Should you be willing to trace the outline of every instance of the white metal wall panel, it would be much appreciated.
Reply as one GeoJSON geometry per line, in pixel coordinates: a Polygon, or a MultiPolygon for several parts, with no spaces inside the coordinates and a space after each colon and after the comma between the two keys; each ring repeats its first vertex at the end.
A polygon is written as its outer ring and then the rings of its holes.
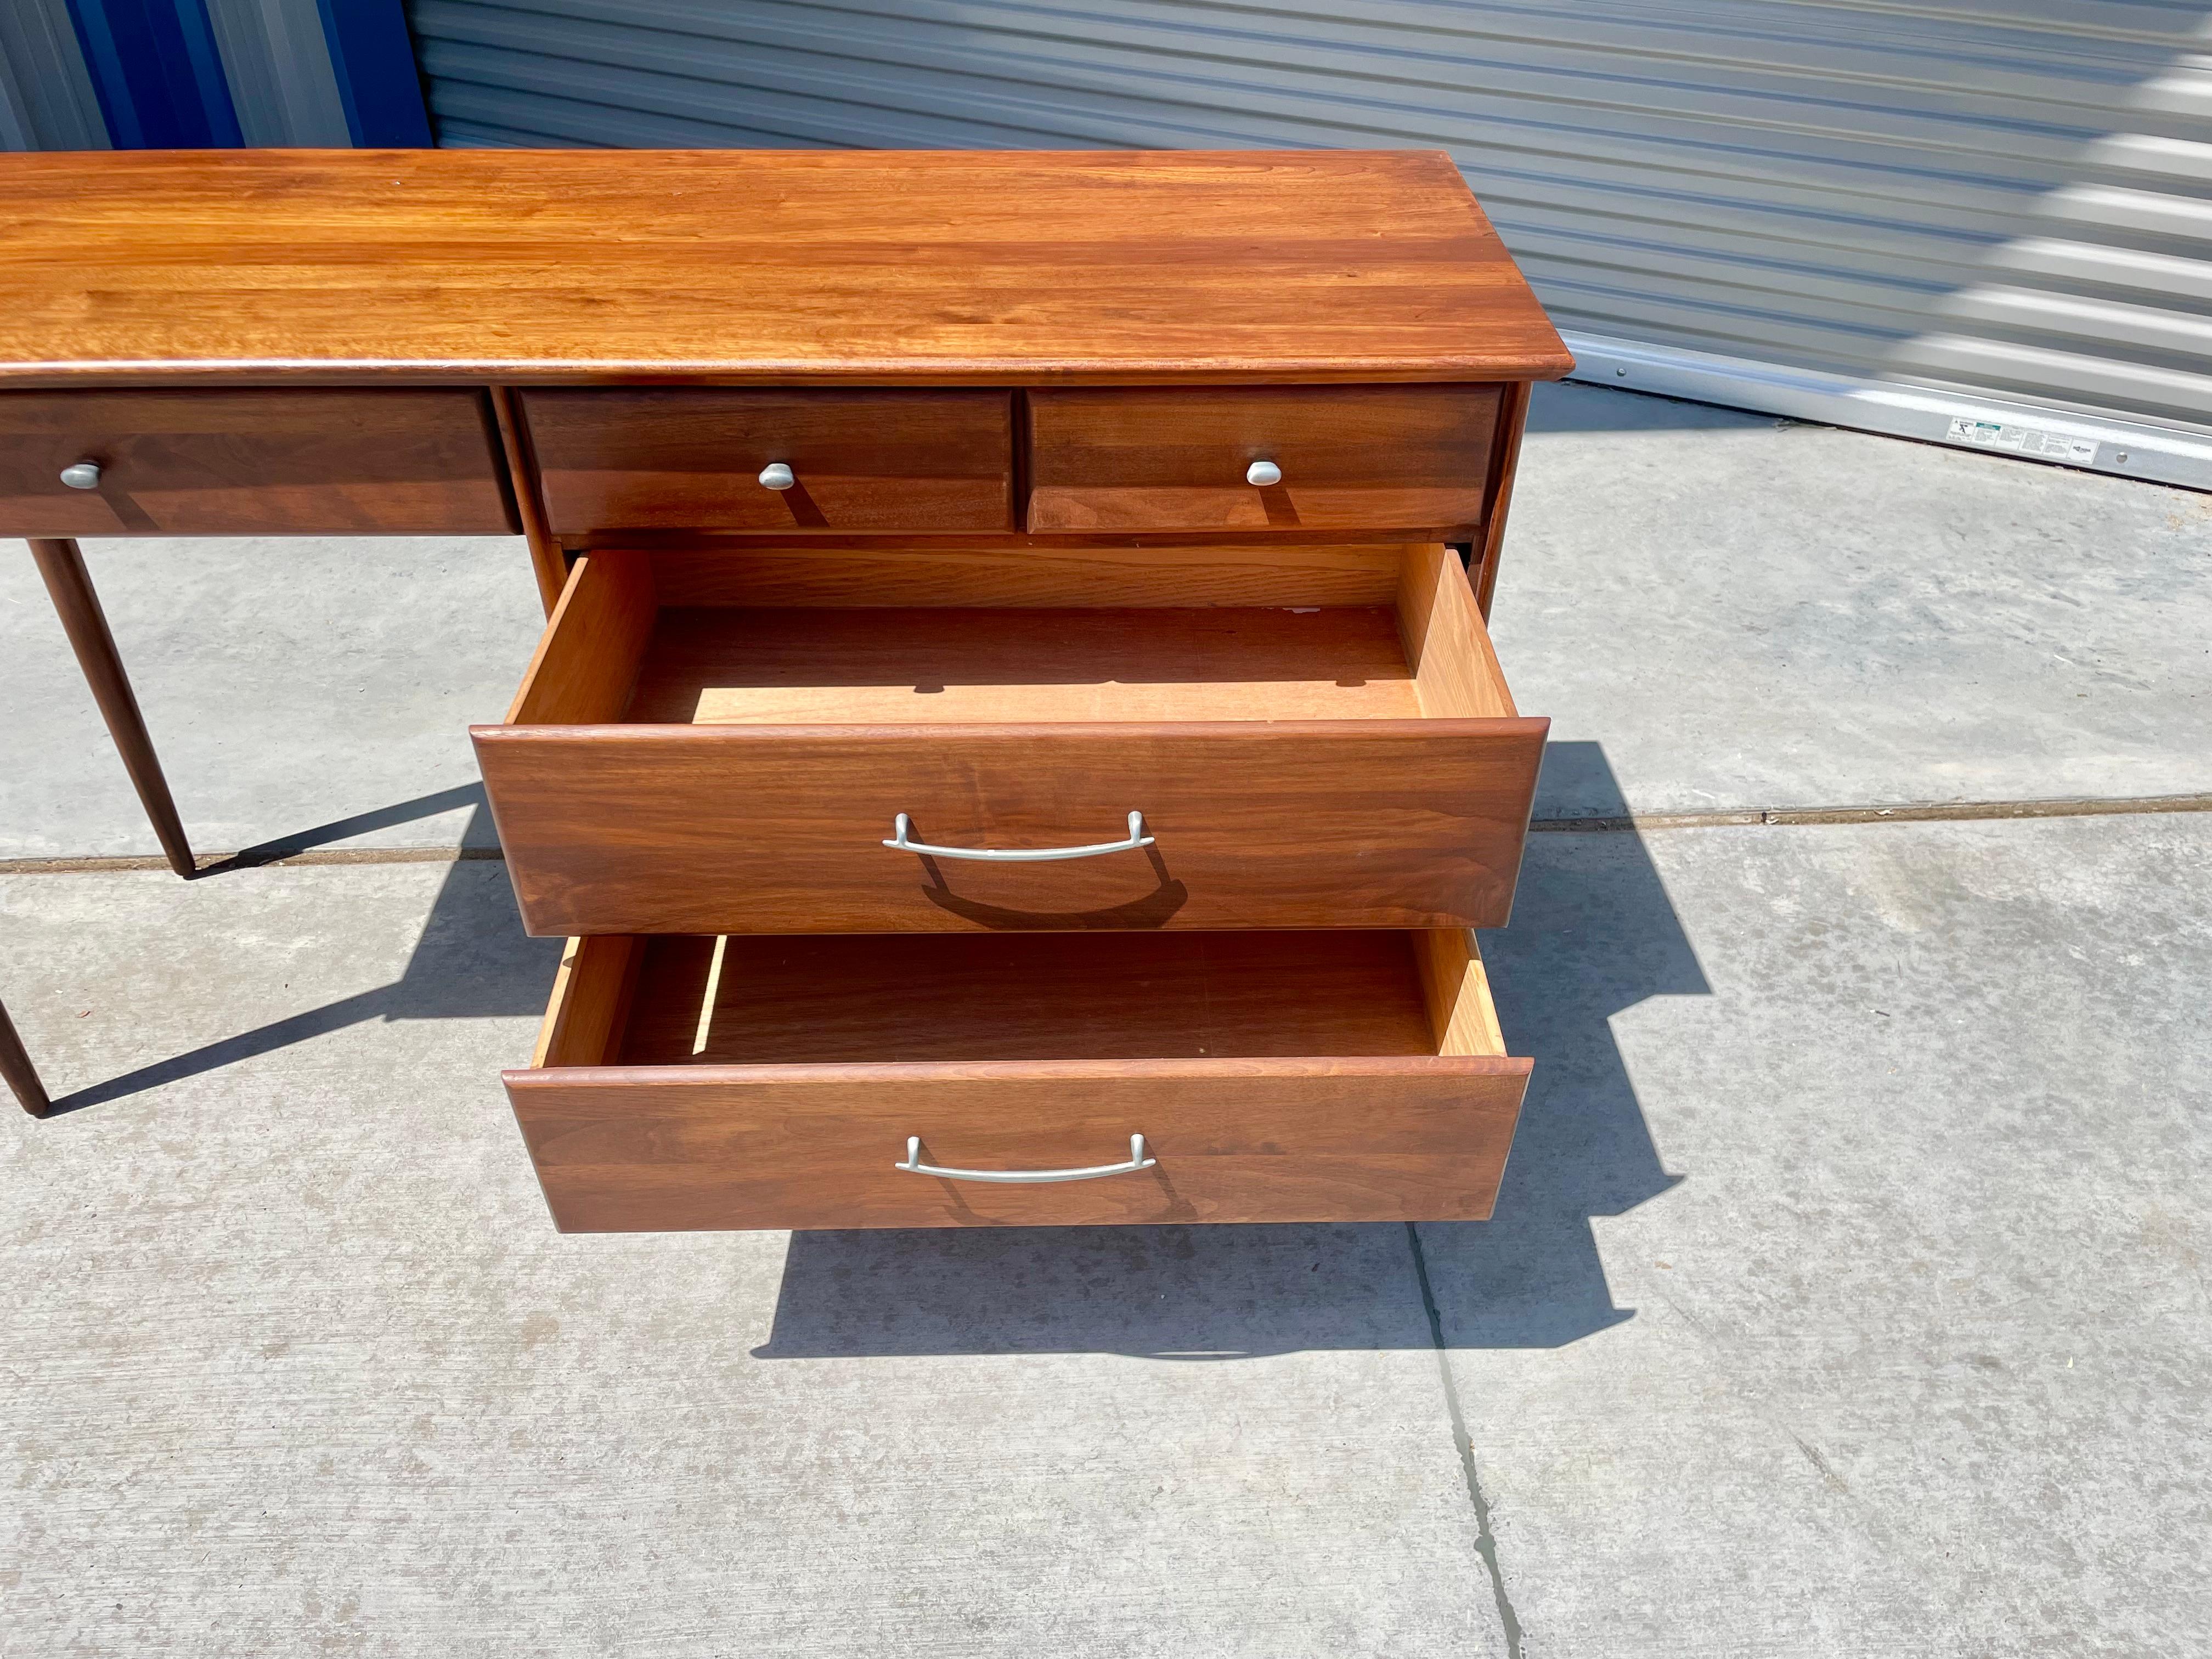
{"type": "Polygon", "coordinates": [[[1790,368],[1837,386],[1911,384],[2096,416],[2106,430],[2163,429],[2212,474],[2212,18],[2201,0],[1986,0],[1981,4],[1888,0],[1558,0],[1550,5],[1492,0],[1273,0],[1267,5],[1170,0],[410,0],[441,143],[912,147],[1442,147],[1453,154],[1562,328],[1629,360],[1790,368]]]}

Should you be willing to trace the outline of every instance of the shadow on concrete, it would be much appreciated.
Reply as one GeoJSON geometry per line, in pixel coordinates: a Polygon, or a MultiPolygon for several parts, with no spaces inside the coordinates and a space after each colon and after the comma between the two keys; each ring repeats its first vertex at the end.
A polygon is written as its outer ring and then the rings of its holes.
{"type": "Polygon", "coordinates": [[[1540,383],[1534,387],[1525,430],[1531,436],[1553,433],[1672,431],[1765,430],[1796,423],[1776,416],[1584,382],[1540,383]]]}
{"type": "MultiPolygon", "coordinates": [[[[793,1234],[772,1333],[759,1358],[1101,1351],[1198,1361],[1313,1349],[1425,1346],[1432,1339],[1418,1286],[1426,1273],[1450,1346],[1556,1347],[1633,1316],[1612,1303],[1590,1218],[1620,1214],[1670,1187],[1607,1022],[1651,995],[1705,994],[1706,981],[1638,835],[1613,830],[1530,836],[1511,927],[1483,938],[1501,1019],[1511,1050],[1536,1063],[1494,1219],[1480,1224],[835,1231],[793,1234]]],[[[367,1021],[536,1014],[544,1006],[561,943],[524,935],[503,866],[479,860],[451,866],[407,968],[398,981],[100,1083],[54,1103],[52,1116],[114,1101],[367,1021]]],[[[1559,744],[1545,763],[1580,780],[1622,821],[1628,815],[1597,744],[1559,744]]]]}
{"type": "MultiPolygon", "coordinates": [[[[1710,994],[1710,988],[1638,834],[1625,830],[1532,834],[1510,928],[1482,936],[1501,1024],[1514,1052],[1532,1054],[1536,1061],[1493,1219],[1488,1224],[1425,1224],[1418,1231],[1443,1311],[1445,1341],[1455,1347],[1557,1347],[1633,1316],[1613,1306],[1589,1220],[1623,1214],[1680,1180],[1663,1169],[1608,1022],[1650,996],[1710,994]]],[[[1583,774],[1604,765],[1596,744],[1559,744],[1547,751],[1547,772],[1556,759],[1583,774]]],[[[1627,816],[1616,790],[1608,816],[1627,816]]]]}
{"type": "Polygon", "coordinates": [[[199,868],[195,879],[241,869],[258,867],[349,838],[467,807],[473,809],[459,845],[465,848],[496,848],[496,836],[486,805],[483,787],[480,782],[457,787],[311,828],[239,850],[228,857],[199,868]]]}
{"type": "MultiPolygon", "coordinates": [[[[1422,1267],[1436,1286],[1448,1346],[1560,1346],[1633,1316],[1613,1304],[1590,1220],[1621,1213],[1675,1184],[1662,1165],[1607,1022],[1650,995],[1705,994],[1710,988],[1638,835],[1616,830],[1531,835],[1510,927],[1482,939],[1510,1050],[1534,1056],[1535,1067],[1494,1218],[1488,1223],[1374,1227],[1325,1225],[825,1231],[792,1235],[775,1322],[759,1358],[1093,1351],[1203,1361],[1316,1349],[1430,1345],[1431,1330],[1416,1297],[1422,1267]],[[1378,1256],[1400,1264],[1394,1278],[1377,1279],[1378,1256]]],[[[1558,744],[1546,758],[1586,780],[1611,777],[1598,744],[1558,744]]],[[[1627,817],[1615,788],[1610,817],[1627,817]]]]}
{"type": "MultiPolygon", "coordinates": [[[[505,1016],[543,1012],[562,941],[525,935],[503,862],[459,860],[449,867],[404,972],[392,983],[240,1034],[79,1091],[52,1102],[48,1119],[120,1099],[250,1059],[365,1021],[505,1016]]],[[[466,831],[470,836],[491,831],[478,787],[421,798],[435,811],[479,801],[466,831]]]]}

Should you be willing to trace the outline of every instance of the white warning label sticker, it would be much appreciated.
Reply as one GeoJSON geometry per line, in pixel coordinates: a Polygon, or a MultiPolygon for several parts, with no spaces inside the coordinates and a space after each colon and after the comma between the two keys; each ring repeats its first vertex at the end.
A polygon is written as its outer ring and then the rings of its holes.
{"type": "Polygon", "coordinates": [[[1949,422],[1948,437],[1954,442],[2081,465],[2094,464],[2098,443],[2026,425],[1974,420],[1971,417],[1954,416],[1949,422]]]}

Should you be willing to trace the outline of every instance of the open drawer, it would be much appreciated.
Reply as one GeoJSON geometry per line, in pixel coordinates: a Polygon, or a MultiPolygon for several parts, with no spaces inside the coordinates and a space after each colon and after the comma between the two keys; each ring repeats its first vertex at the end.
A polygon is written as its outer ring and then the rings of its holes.
{"type": "Polygon", "coordinates": [[[1464,930],[1363,933],[1020,934],[803,939],[595,937],[570,941],[532,1066],[503,1075],[556,1224],[565,1231],[1449,1219],[1486,1219],[1497,1194],[1530,1066],[1505,1053],[1479,956],[1464,930]]]}
{"type": "Polygon", "coordinates": [[[576,565],[507,723],[471,731],[526,927],[538,934],[1502,926],[1509,911],[1548,722],[1517,716],[1457,557],[1441,544],[1335,547],[779,549],[685,553],[596,552],[576,565]]]}

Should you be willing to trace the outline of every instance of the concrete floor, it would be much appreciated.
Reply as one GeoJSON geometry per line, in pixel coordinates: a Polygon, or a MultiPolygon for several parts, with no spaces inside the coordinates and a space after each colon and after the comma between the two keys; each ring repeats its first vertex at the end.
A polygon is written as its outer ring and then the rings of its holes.
{"type": "Polygon", "coordinates": [[[1553,753],[1539,815],[1676,812],[2086,797],[2124,798],[2212,791],[2212,497],[2003,458],[1577,386],[1558,386],[1535,400],[1494,620],[1498,650],[1521,704],[1553,717],[1554,743],[1594,746],[1553,753]],[[1613,776],[1583,763],[1600,745],[1613,776]]]}
{"type": "MultiPolygon", "coordinates": [[[[2212,1531],[2212,1172],[2210,814],[2136,812],[2040,820],[1536,834],[1513,927],[1486,939],[1508,1037],[1537,1070],[1497,1220],[1485,1225],[565,1237],[550,1231],[495,1078],[527,1053],[555,947],[521,937],[495,860],[252,868],[187,885],[157,872],[0,872],[0,989],[68,1111],[0,1137],[9,1507],[0,1523],[0,1650],[10,1653],[1256,1655],[2130,1655],[2193,1650],[2212,1617],[2198,1540],[2212,1531]]],[[[2179,491],[1569,387],[1539,399],[1497,624],[1521,703],[1558,720],[1540,813],[1553,817],[2212,792],[2212,512],[2179,491]]],[[[201,848],[488,845],[461,726],[501,710],[537,626],[525,559],[512,543],[97,544],[92,563],[201,848]]],[[[21,555],[0,567],[0,858],[153,850],[21,555]]]]}

